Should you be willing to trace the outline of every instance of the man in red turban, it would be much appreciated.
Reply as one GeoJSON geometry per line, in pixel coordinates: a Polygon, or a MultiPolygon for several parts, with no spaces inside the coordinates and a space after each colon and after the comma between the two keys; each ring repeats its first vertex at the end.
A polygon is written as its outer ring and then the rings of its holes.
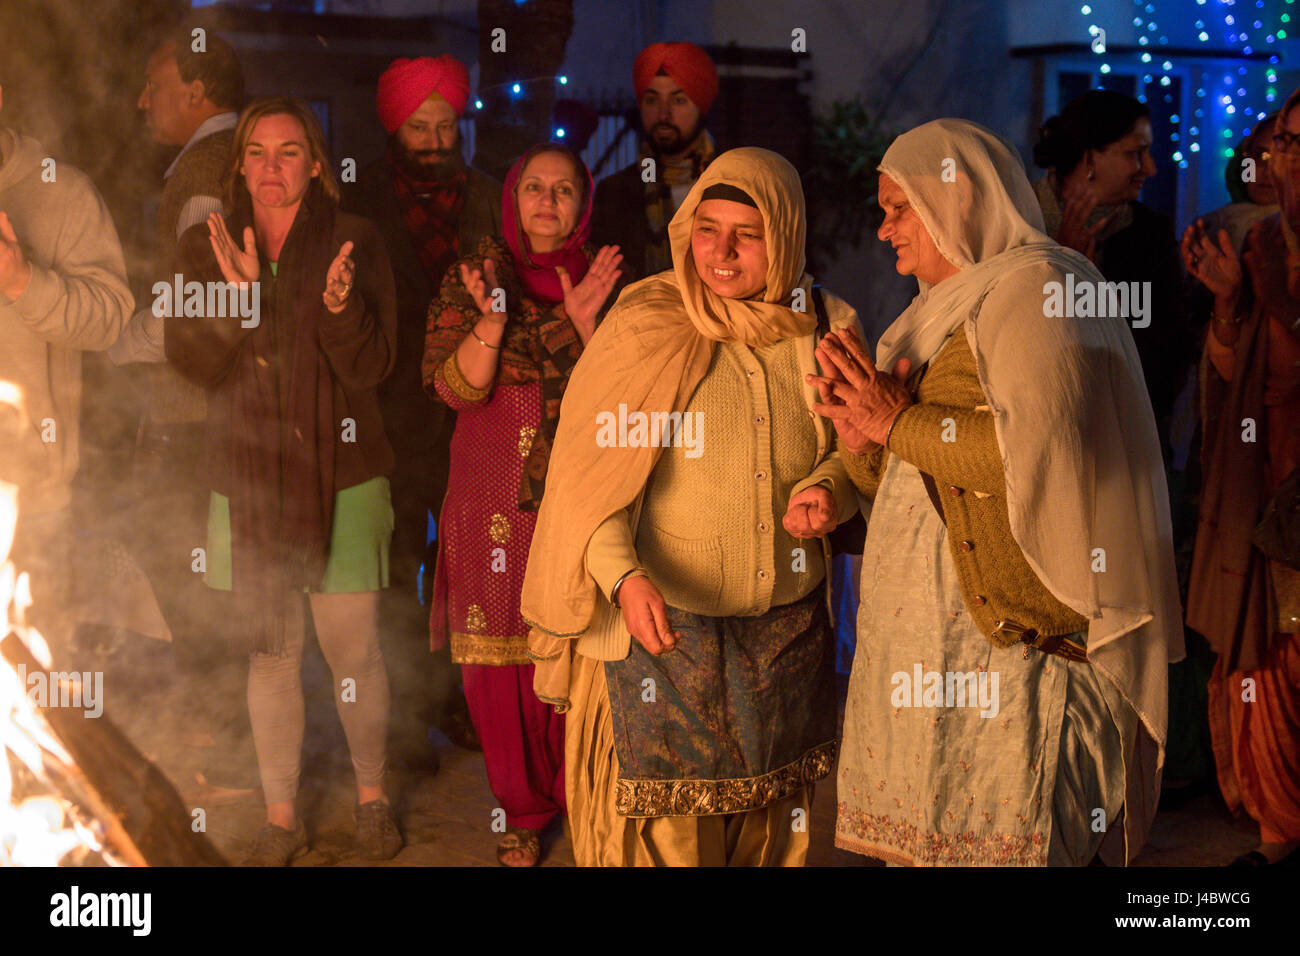
{"type": "Polygon", "coordinates": [[[391,558],[392,587],[383,593],[383,633],[394,638],[384,654],[394,655],[428,678],[430,717],[456,744],[477,747],[455,666],[445,650],[430,663],[427,652],[428,612],[419,603],[420,587],[431,586],[437,549],[429,539],[430,516],[437,520],[447,481],[451,427],[443,407],[430,402],[424,394],[420,374],[428,309],[451,262],[476,250],[482,238],[501,233],[501,183],[464,163],[457,120],[469,101],[469,75],[465,65],[451,55],[394,60],[379,78],[376,101],[379,120],[390,137],[385,155],[357,172],[355,183],[343,182],[343,207],[373,219],[383,236],[397,285],[397,353],[394,371],[381,385],[379,395],[385,426],[397,460],[391,482],[395,521],[391,558]]]}
{"type": "Polygon", "coordinates": [[[688,42],[657,42],[643,49],[634,62],[633,81],[640,108],[643,136],[638,161],[601,181],[596,190],[592,223],[592,242],[619,245],[624,256],[623,271],[631,281],[672,267],[666,227],[695,181],[716,153],[716,144],[701,124],[718,93],[718,76],[712,60],[702,48],[688,42]]]}

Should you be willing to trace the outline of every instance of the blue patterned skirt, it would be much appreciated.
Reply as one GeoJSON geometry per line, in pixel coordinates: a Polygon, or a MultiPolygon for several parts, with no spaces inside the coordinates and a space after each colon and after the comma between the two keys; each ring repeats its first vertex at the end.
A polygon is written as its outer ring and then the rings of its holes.
{"type": "Polygon", "coordinates": [[[668,607],[669,625],[682,636],[675,650],[656,658],[634,641],[628,658],[605,663],[619,772],[615,802],[618,814],[631,817],[700,816],[758,810],[831,773],[837,738],[834,669],[834,638],[822,586],[804,598],[753,617],[708,617],[668,607]]]}

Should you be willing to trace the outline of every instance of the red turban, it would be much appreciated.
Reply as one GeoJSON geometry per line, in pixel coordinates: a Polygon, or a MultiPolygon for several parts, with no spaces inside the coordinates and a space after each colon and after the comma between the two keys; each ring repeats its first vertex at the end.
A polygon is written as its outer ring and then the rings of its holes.
{"type": "Polygon", "coordinates": [[[413,59],[402,58],[394,60],[378,80],[377,105],[380,121],[388,133],[392,134],[432,93],[436,93],[446,100],[458,116],[464,112],[469,94],[469,77],[467,67],[449,53],[438,58],[424,57],[413,59]]]}
{"type": "Polygon", "coordinates": [[[639,100],[654,78],[661,70],[677,83],[703,115],[707,113],[718,91],[718,78],[715,66],[706,52],[697,45],[687,42],[657,42],[645,48],[636,58],[633,69],[634,89],[639,100]]]}

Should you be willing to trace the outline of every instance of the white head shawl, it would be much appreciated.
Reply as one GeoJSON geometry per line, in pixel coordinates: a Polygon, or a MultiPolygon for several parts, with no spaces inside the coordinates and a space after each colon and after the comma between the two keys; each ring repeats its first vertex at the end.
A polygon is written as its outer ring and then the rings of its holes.
{"type": "Polygon", "coordinates": [[[1033,571],[1059,601],[1088,618],[1088,659],[1116,687],[1141,720],[1137,740],[1124,740],[1126,784],[1125,841],[1105,841],[1102,852],[1111,860],[1131,859],[1141,846],[1156,807],[1167,725],[1167,663],[1183,657],[1182,617],[1174,568],[1168,495],[1156,426],[1132,335],[1123,319],[1047,317],[1046,283],[1105,281],[1089,260],[1044,235],[1042,214],[1017,152],[996,134],[968,121],[940,118],[897,137],[878,168],[900,185],[942,255],[962,271],[934,286],[921,282],[919,295],[880,338],[876,366],[890,370],[897,358],[908,356],[916,369],[931,359],[957,327],[963,325],[993,417],[1004,470],[1011,531],[1033,571]]]}

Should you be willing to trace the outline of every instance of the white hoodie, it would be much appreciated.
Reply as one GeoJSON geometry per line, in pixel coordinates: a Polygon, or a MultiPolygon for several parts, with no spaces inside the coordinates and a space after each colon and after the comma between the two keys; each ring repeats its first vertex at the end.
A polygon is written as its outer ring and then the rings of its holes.
{"type": "Polygon", "coordinates": [[[132,300],[116,230],[101,197],[84,173],[62,162],[55,163],[36,140],[0,127],[0,210],[7,214],[33,274],[23,294],[12,303],[0,292],[0,381],[13,381],[22,388],[29,426],[15,447],[0,448],[0,478],[19,484],[21,513],[32,514],[52,511],[69,505],[71,480],[77,469],[81,386],[81,350],[103,351],[116,340],[131,311],[132,300]]]}

